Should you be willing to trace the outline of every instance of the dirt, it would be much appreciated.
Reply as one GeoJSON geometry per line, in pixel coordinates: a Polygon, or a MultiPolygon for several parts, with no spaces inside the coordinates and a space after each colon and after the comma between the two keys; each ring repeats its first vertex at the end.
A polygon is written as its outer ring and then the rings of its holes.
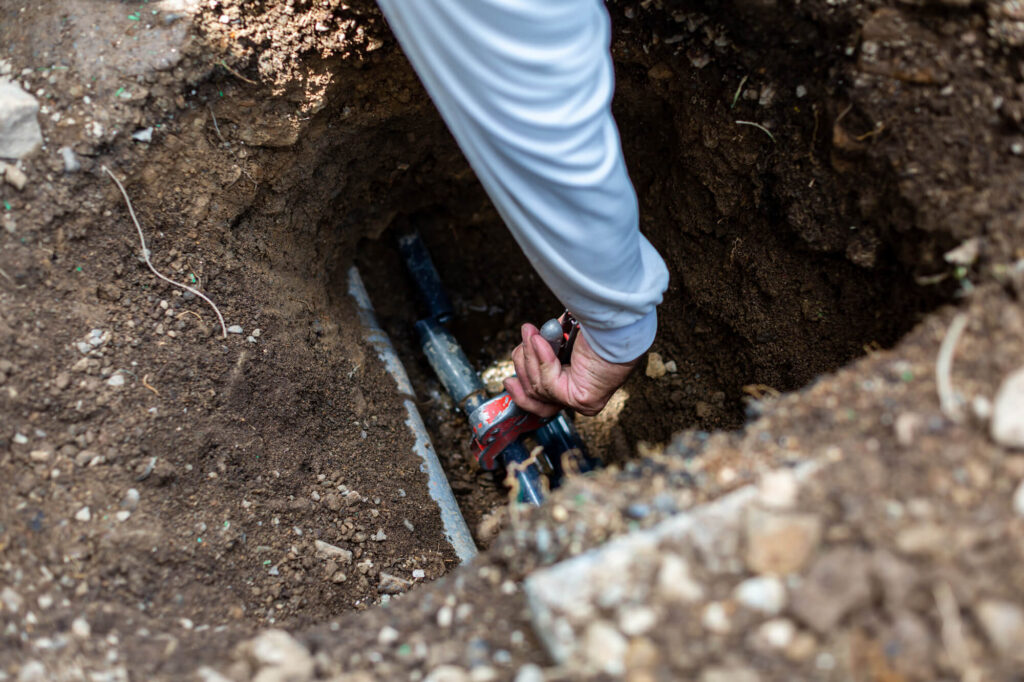
{"type": "MultiPolygon", "coordinates": [[[[517,582],[532,572],[736,488],[767,466],[803,461],[839,447],[846,456],[801,501],[837,530],[829,542],[889,547],[900,529],[865,512],[878,497],[952,499],[950,524],[972,528],[984,519],[1006,519],[1020,466],[990,445],[981,425],[942,422],[929,372],[954,305],[973,319],[957,359],[960,391],[987,396],[1020,358],[1020,290],[1012,264],[1023,257],[1024,34],[1012,2],[959,7],[933,3],[667,3],[612,2],[617,92],[614,106],[647,233],[673,274],[654,351],[676,368],[660,377],[636,372],[609,412],[579,426],[612,471],[573,483],[554,504],[520,520],[493,477],[473,469],[464,422],[445,400],[416,348],[411,327],[420,311],[391,243],[395,232],[415,224],[423,233],[460,313],[454,331],[479,369],[507,357],[521,321],[539,322],[560,311],[500,223],[372,3],[120,3],[77,0],[28,8],[0,1],[0,59],[40,102],[45,147],[23,163],[30,182],[23,191],[0,183],[4,230],[0,238],[0,439],[0,574],[22,603],[3,607],[0,672],[14,678],[33,660],[64,677],[104,670],[130,677],[179,677],[205,663],[248,675],[233,646],[268,625],[301,633],[322,675],[362,669],[383,677],[420,674],[442,664],[489,668],[502,680],[530,661],[547,666],[517,582]],[[344,281],[354,261],[412,378],[420,407],[469,524],[488,553],[471,566],[389,605],[382,572],[415,584],[442,578],[457,565],[411,446],[401,395],[362,336],[344,281]],[[102,168],[124,180],[158,270],[203,290],[244,333],[223,335],[210,307],[151,276],[120,193],[102,168]],[[902,414],[920,415],[913,447],[895,441],[893,422],[902,414]],[[953,264],[943,254],[976,237],[980,257],[953,264]],[[317,539],[353,552],[350,563],[319,556],[317,539]],[[67,173],[58,148],[72,148],[82,169],[67,173]],[[400,631],[394,647],[377,646],[385,623],[400,631]],[[436,627],[445,604],[454,624],[436,627]]],[[[1009,556],[979,551],[977,562],[918,557],[915,562],[968,575],[960,599],[967,612],[981,581],[1019,580],[1009,556]]],[[[727,645],[719,641],[657,669],[662,678],[695,675],[727,645]]],[[[834,634],[883,631],[867,608],[834,634]]],[[[792,679],[799,662],[767,665],[753,652],[764,679],[792,679]]],[[[654,647],[667,652],[690,626],[676,619],[654,647]]],[[[932,633],[941,619],[927,604],[914,604],[932,633]]],[[[551,679],[573,679],[578,669],[554,667],[551,679]]],[[[949,675],[957,663],[941,659],[936,674],[949,675]]],[[[969,628],[984,651],[984,632],[969,628]]]]}

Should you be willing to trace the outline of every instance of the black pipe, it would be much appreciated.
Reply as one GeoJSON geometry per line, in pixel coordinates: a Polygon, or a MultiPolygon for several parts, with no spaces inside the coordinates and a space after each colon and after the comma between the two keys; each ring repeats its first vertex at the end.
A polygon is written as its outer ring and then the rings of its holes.
{"type": "Polygon", "coordinates": [[[414,231],[398,237],[398,247],[415,282],[417,290],[428,310],[428,316],[445,325],[454,316],[454,310],[435,267],[418,231],[414,231]]]}

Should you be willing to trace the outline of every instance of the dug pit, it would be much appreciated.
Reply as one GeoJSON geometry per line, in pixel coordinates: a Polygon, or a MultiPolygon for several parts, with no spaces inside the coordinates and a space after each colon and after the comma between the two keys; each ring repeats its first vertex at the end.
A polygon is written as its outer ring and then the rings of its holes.
{"type": "MultiPolygon", "coordinates": [[[[17,547],[19,576],[51,571],[62,591],[95,606],[89,618],[109,629],[117,618],[150,625],[188,620],[184,647],[220,655],[203,634],[215,627],[226,642],[260,625],[301,626],[379,602],[456,566],[426,492],[393,383],[363,340],[345,284],[347,267],[358,264],[380,316],[405,361],[436,445],[472,529],[505,501],[495,481],[472,470],[465,425],[445,402],[412,337],[419,310],[392,242],[397,230],[419,226],[459,311],[455,333],[480,369],[509,354],[521,321],[539,322],[559,311],[494,212],[371,2],[346,3],[214,3],[198,8],[188,32],[169,18],[182,54],[169,67],[130,73],[116,42],[139,37],[138,16],[98,45],[106,61],[67,57],[69,68],[22,75],[34,92],[52,90],[51,111],[88,123],[88,131],[44,119],[49,148],[72,146],[84,172],[68,173],[48,156],[28,169],[53,183],[5,194],[8,233],[0,265],[14,283],[0,316],[0,344],[17,362],[4,369],[3,409],[12,424],[0,466],[14,504],[2,523],[17,547]],[[100,170],[105,163],[125,179],[159,267],[206,290],[245,334],[218,340],[209,309],[151,280],[120,196],[100,170]],[[95,328],[111,332],[109,345],[82,361],[73,345],[95,328]],[[131,487],[141,492],[141,505],[120,525],[111,521],[131,487]],[[153,144],[132,140],[123,131],[150,129],[153,144]],[[125,374],[128,391],[114,391],[114,374],[125,374]],[[353,553],[329,555],[317,540],[353,553]]],[[[673,279],[659,312],[658,362],[635,373],[611,412],[582,427],[592,448],[615,464],[686,429],[737,429],[775,393],[797,390],[860,355],[893,345],[927,313],[969,285],[973,260],[950,264],[942,256],[986,224],[993,260],[1011,254],[1022,229],[1007,216],[1018,194],[1002,148],[1020,122],[1012,57],[995,43],[960,51],[951,36],[980,27],[979,18],[861,8],[834,12],[826,2],[792,14],[756,2],[722,10],[702,3],[611,3],[617,88],[614,109],[641,204],[642,229],[666,259],[673,279]],[[918,50],[887,54],[886,41],[912,22],[918,50]],[[958,201],[965,184],[992,188],[985,202],[958,201]],[[948,149],[929,144],[942,126],[955,127],[948,149]],[[966,80],[982,57],[998,76],[966,80]],[[966,82],[950,96],[937,93],[952,80],[966,82]],[[1006,110],[973,105],[999,96],[1006,110]]],[[[20,13],[4,26],[11,59],[22,69],[71,55],[76,32],[117,26],[111,5],[82,1],[69,10],[20,13]]],[[[56,628],[69,615],[53,611],[40,626],[56,628]]],[[[147,666],[145,637],[130,656],[147,666]]],[[[27,577],[16,589],[35,594],[27,577]]],[[[191,664],[168,660],[164,671],[191,664]]]]}

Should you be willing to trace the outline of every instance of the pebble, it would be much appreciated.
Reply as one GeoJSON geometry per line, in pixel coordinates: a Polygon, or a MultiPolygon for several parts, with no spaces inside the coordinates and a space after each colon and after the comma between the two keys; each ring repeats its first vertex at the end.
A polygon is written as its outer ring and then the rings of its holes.
{"type": "Polygon", "coordinates": [[[370,540],[377,542],[383,542],[387,539],[387,535],[385,533],[383,529],[379,529],[376,533],[370,537],[370,540]]]}
{"type": "Polygon", "coordinates": [[[128,520],[131,516],[131,512],[127,510],[120,510],[115,513],[115,519],[119,522],[124,522],[128,520]]]}
{"type": "Polygon", "coordinates": [[[439,628],[446,628],[450,627],[454,619],[454,610],[449,606],[443,606],[437,611],[436,621],[439,628]]]}
{"type": "Polygon", "coordinates": [[[790,646],[796,636],[797,628],[793,622],[783,617],[767,621],[759,626],[755,632],[755,641],[766,649],[775,650],[783,650],[790,646]]]}
{"type": "Polygon", "coordinates": [[[152,126],[135,131],[132,135],[132,139],[136,141],[148,143],[152,141],[154,130],[152,126]]]}
{"type": "Polygon", "coordinates": [[[339,561],[343,563],[351,563],[354,554],[350,551],[322,541],[316,540],[314,544],[317,556],[331,559],[339,561]]]}
{"type": "Polygon", "coordinates": [[[745,528],[747,544],[745,559],[748,567],[753,573],[783,575],[800,571],[818,545],[821,534],[821,523],[817,516],[806,514],[781,513],[750,508],[747,512],[745,528]]]}
{"type": "Polygon", "coordinates": [[[614,676],[622,675],[625,670],[625,658],[628,648],[628,642],[616,628],[606,621],[598,620],[588,626],[584,635],[583,648],[582,653],[587,664],[606,674],[614,676]]]}
{"type": "Polygon", "coordinates": [[[73,149],[67,145],[58,150],[62,158],[64,166],[64,172],[69,174],[77,172],[81,169],[81,165],[73,149]]]}
{"type": "Polygon", "coordinates": [[[33,660],[25,663],[20,670],[17,678],[17,682],[46,682],[51,679],[46,670],[45,666],[39,661],[33,660]]]}
{"type": "Polygon", "coordinates": [[[757,672],[750,668],[744,667],[720,667],[716,666],[707,668],[702,672],[699,678],[699,682],[760,682],[760,678],[757,672]]]}
{"type": "Polygon", "coordinates": [[[759,501],[762,506],[773,509],[790,509],[795,506],[798,494],[798,482],[794,471],[786,469],[765,473],[759,484],[759,501]]]}
{"type": "Polygon", "coordinates": [[[119,372],[117,372],[110,377],[107,381],[107,384],[112,387],[122,387],[125,383],[125,378],[123,374],[119,372]]]}
{"type": "Polygon", "coordinates": [[[384,626],[379,632],[377,639],[378,643],[384,646],[387,646],[399,640],[400,634],[396,629],[390,626],[384,626]]]}
{"type": "Polygon", "coordinates": [[[411,582],[399,577],[382,571],[379,576],[378,590],[382,593],[391,595],[400,594],[406,591],[412,584],[411,582]]]}
{"type": "Polygon", "coordinates": [[[645,372],[648,377],[657,379],[664,376],[667,371],[665,364],[660,354],[655,352],[650,352],[647,357],[647,362],[645,372]]]}
{"type": "Polygon", "coordinates": [[[542,667],[532,663],[527,663],[519,668],[513,682],[544,682],[545,676],[542,667]]]}
{"type": "Polygon", "coordinates": [[[804,579],[794,591],[792,599],[792,613],[820,634],[829,632],[850,612],[867,603],[871,599],[870,565],[869,555],[864,551],[847,547],[839,547],[828,552],[816,560],[804,579]]]}
{"type": "Polygon", "coordinates": [[[0,79],[0,158],[19,159],[29,155],[42,145],[43,140],[37,117],[39,106],[37,100],[14,82],[0,79]]]}
{"type": "Polygon", "coordinates": [[[71,626],[71,632],[74,637],[83,640],[87,640],[91,635],[91,627],[87,620],[83,617],[79,616],[72,621],[71,626]]]}
{"type": "Polygon", "coordinates": [[[134,488],[127,489],[123,498],[120,504],[124,509],[131,510],[135,510],[139,504],[140,498],[140,494],[138,490],[134,488]]]}
{"type": "Polygon", "coordinates": [[[662,559],[657,578],[657,585],[660,596],[666,600],[687,603],[697,602],[703,599],[705,592],[703,586],[693,578],[689,565],[682,557],[669,554],[662,559]]]}
{"type": "Polygon", "coordinates": [[[1024,645],[1024,611],[1014,603],[994,600],[984,600],[975,607],[975,614],[986,635],[996,651],[1004,657],[1013,657],[1019,655],[1024,645]]]}
{"type": "Polygon", "coordinates": [[[1003,382],[998,391],[994,400],[990,430],[992,439],[999,444],[1009,448],[1024,449],[1024,366],[1011,373],[1003,382]]]}
{"type": "Polygon", "coordinates": [[[422,569],[414,569],[412,572],[412,577],[415,579],[421,579],[425,578],[425,571],[422,569]]]}
{"type": "Polygon", "coordinates": [[[618,623],[619,627],[623,633],[629,636],[634,636],[641,635],[652,629],[657,622],[657,613],[652,609],[645,606],[633,606],[621,609],[618,618],[618,623]]]}
{"type": "Polygon", "coordinates": [[[23,598],[9,586],[0,591],[0,602],[9,613],[17,613],[23,604],[23,598]]]}
{"type": "Polygon", "coordinates": [[[242,334],[244,330],[242,326],[238,325],[232,325],[227,327],[227,332],[233,334],[242,334]]]}
{"type": "Polygon", "coordinates": [[[702,614],[702,624],[707,631],[717,634],[727,634],[731,629],[731,620],[725,608],[721,602],[712,602],[704,607],[702,614]]]}
{"type": "Polygon", "coordinates": [[[27,175],[20,169],[13,165],[0,163],[0,169],[3,173],[4,179],[7,183],[19,191],[23,190],[28,181],[27,175]]]}
{"type": "Polygon", "coordinates": [[[734,592],[735,599],[746,608],[769,615],[777,615],[785,608],[787,599],[786,590],[781,580],[775,577],[754,577],[744,581],[737,586],[734,592]]]}
{"type": "Polygon", "coordinates": [[[76,521],[83,522],[87,522],[91,520],[91,511],[89,507],[85,506],[75,513],[74,518],[76,521]]]}
{"type": "Polygon", "coordinates": [[[312,678],[314,671],[314,661],[308,650],[289,634],[281,630],[272,629],[264,632],[248,642],[243,647],[245,654],[259,671],[253,675],[253,679],[272,681],[304,682],[312,678]]]}
{"type": "Polygon", "coordinates": [[[469,674],[463,668],[452,665],[442,665],[435,668],[424,678],[423,682],[470,682],[469,674]]]}

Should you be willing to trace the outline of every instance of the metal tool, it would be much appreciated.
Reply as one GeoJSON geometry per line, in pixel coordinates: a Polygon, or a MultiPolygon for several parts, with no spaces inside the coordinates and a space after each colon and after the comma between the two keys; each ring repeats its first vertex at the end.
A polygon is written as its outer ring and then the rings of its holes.
{"type": "MultiPolygon", "coordinates": [[[[473,435],[473,446],[478,463],[484,470],[495,471],[505,468],[515,471],[519,501],[540,504],[543,499],[544,476],[550,489],[558,486],[568,469],[584,473],[597,467],[601,462],[590,457],[571,422],[563,412],[552,418],[542,418],[517,407],[507,392],[488,399],[483,385],[457,341],[445,325],[452,319],[454,312],[435,267],[417,231],[399,237],[399,247],[429,315],[415,324],[421,348],[445,389],[468,418],[473,435]],[[541,447],[540,453],[532,454],[527,444],[531,439],[541,447]]],[[[579,325],[568,311],[558,319],[552,319],[542,326],[541,332],[563,364],[568,364],[579,325]]]]}

